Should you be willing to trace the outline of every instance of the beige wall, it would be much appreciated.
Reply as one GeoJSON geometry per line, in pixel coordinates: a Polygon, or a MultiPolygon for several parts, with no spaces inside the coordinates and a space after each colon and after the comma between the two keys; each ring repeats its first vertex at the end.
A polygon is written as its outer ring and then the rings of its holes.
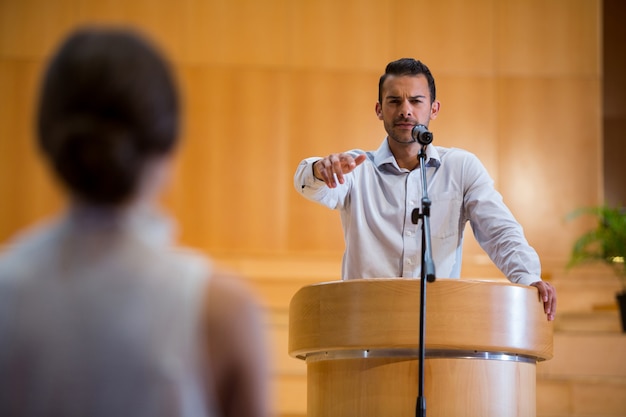
{"type": "MultiPolygon", "coordinates": [[[[302,366],[285,358],[285,328],[288,299],[301,284],[338,278],[343,241],[338,214],[303,200],[292,188],[292,174],[300,158],[355,148],[376,149],[385,133],[374,112],[378,78],[388,61],[408,55],[425,61],[436,77],[442,108],[439,118],[430,125],[437,145],[463,147],[476,153],[484,162],[509,206],[525,228],[529,240],[542,257],[546,277],[560,276],[572,241],[588,224],[563,222],[564,216],[575,208],[601,202],[600,0],[262,0],[0,0],[0,244],[32,221],[58,210],[62,203],[33,147],[32,121],[38,83],[45,59],[66,32],[79,23],[110,22],[136,25],[158,42],[175,64],[185,101],[184,145],[179,160],[175,182],[165,201],[179,219],[182,242],[201,248],[246,273],[259,290],[268,308],[278,370],[278,399],[283,415],[300,413],[303,399],[283,394],[294,378],[302,382],[302,366]]],[[[469,235],[465,251],[464,276],[499,276],[469,235]]]]}

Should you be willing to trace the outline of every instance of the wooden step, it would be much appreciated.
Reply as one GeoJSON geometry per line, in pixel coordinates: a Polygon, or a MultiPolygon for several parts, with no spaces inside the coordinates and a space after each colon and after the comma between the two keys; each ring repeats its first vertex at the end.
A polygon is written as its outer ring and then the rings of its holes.
{"type": "Polygon", "coordinates": [[[626,417],[626,382],[624,378],[606,377],[579,377],[569,376],[564,378],[552,377],[539,377],[537,381],[537,417],[626,417]]]}
{"type": "MultiPolygon", "coordinates": [[[[626,335],[620,332],[600,331],[596,329],[592,331],[557,332],[554,336],[554,356],[551,360],[539,363],[537,367],[537,403],[538,417],[601,417],[626,416],[626,335]]],[[[587,323],[598,324],[598,317],[588,317],[587,319],[579,318],[574,324],[587,323]]]]}

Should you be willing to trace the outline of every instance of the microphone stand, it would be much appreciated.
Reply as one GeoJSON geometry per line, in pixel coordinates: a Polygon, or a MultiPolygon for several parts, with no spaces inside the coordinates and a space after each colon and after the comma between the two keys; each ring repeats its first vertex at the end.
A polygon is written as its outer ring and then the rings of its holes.
{"type": "Polygon", "coordinates": [[[430,224],[430,210],[431,202],[428,196],[427,190],[426,173],[426,155],[425,151],[426,145],[422,144],[419,155],[422,186],[421,213],[418,209],[414,209],[412,213],[412,220],[413,224],[417,224],[419,219],[422,219],[421,275],[420,286],[420,315],[419,330],[420,334],[419,347],[419,375],[418,394],[416,406],[416,417],[426,417],[426,401],[424,395],[424,372],[425,350],[425,331],[426,299],[426,281],[430,282],[434,282],[436,278],[435,273],[435,267],[432,255],[430,224]]]}

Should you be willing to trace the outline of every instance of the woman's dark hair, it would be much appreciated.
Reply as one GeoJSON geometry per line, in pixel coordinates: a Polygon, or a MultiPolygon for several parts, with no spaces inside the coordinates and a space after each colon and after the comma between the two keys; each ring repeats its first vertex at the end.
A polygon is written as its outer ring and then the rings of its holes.
{"type": "Polygon", "coordinates": [[[80,199],[96,204],[113,205],[126,201],[136,192],[147,162],[153,158],[170,153],[175,146],[178,132],[179,105],[175,83],[168,66],[154,47],[136,33],[124,29],[83,28],[72,33],[63,43],[51,61],[43,80],[38,111],[38,138],[40,147],[63,182],[80,199]]]}
{"type": "Polygon", "coordinates": [[[402,76],[406,75],[415,76],[422,74],[426,77],[429,87],[431,104],[436,100],[436,90],[434,78],[431,73],[428,67],[420,61],[410,58],[402,58],[391,62],[386,66],[385,73],[379,78],[378,102],[382,104],[382,87],[385,81],[390,75],[397,76],[402,76]]]}

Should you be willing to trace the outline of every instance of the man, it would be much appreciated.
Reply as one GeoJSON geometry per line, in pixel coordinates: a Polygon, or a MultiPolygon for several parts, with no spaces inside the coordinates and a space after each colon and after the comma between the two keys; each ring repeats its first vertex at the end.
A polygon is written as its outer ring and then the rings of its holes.
{"type": "MultiPolygon", "coordinates": [[[[420,207],[422,192],[420,167],[418,155],[422,145],[413,139],[412,128],[419,124],[426,126],[439,114],[440,102],[436,100],[435,82],[430,70],[421,62],[407,57],[388,64],[379,82],[379,95],[375,110],[388,135],[377,151],[368,152],[357,150],[304,159],[298,166],[294,180],[295,187],[306,198],[340,211],[346,245],[343,261],[342,279],[381,277],[419,277],[421,258],[420,224],[414,225],[411,219],[413,210],[420,207]]],[[[430,216],[433,256],[438,277],[460,278],[464,224],[469,220],[477,241],[511,282],[537,287],[549,321],[554,319],[556,308],[555,288],[540,279],[540,262],[537,254],[524,237],[522,229],[502,200],[485,168],[474,155],[464,150],[427,145],[425,149],[428,195],[432,203],[430,216]]]]}

